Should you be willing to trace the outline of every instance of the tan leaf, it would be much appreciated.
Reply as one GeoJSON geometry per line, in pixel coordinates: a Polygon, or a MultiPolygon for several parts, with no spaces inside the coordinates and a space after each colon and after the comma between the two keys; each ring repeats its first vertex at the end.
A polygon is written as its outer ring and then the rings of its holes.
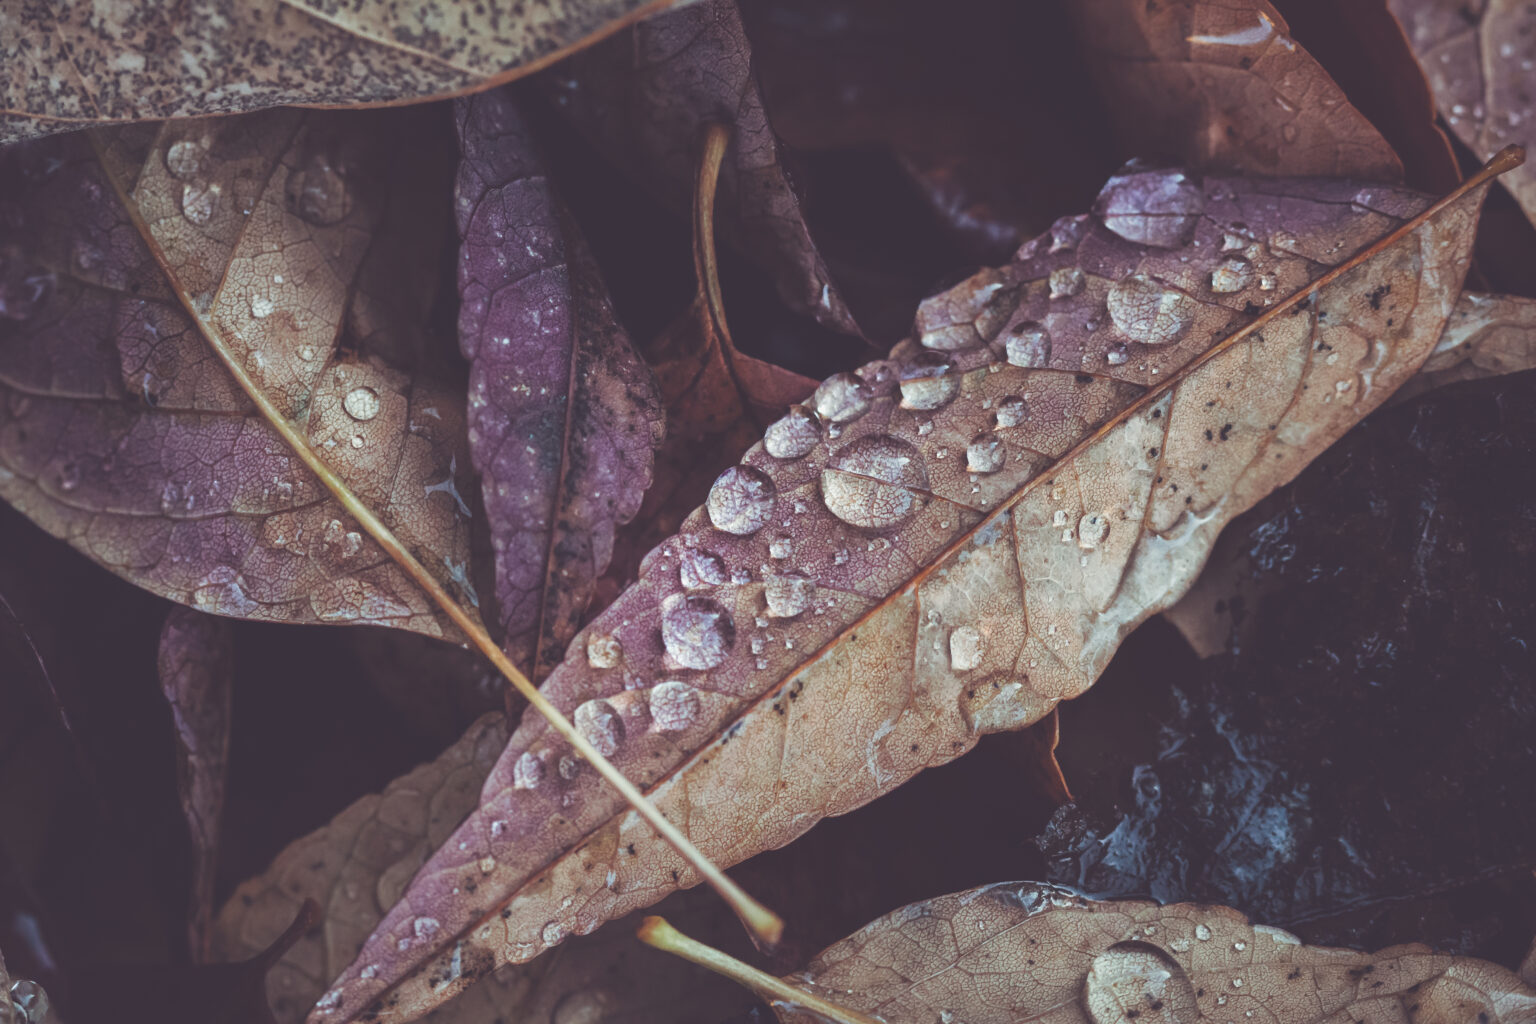
{"type": "MultiPolygon", "coordinates": [[[[1307,946],[1284,930],[1254,924],[1230,908],[1184,903],[1165,906],[1143,901],[1093,902],[1049,885],[1016,882],[991,885],[909,905],[871,923],[818,956],[803,972],[785,979],[821,997],[893,1024],[963,1021],[967,1024],[1175,1024],[1254,1020],[1304,1024],[1410,1020],[1420,1024],[1516,1023],[1536,1021],[1536,992],[1509,970],[1490,962],[1434,952],[1423,945],[1397,945],[1375,953],[1307,946]]],[[[779,1002],[774,1009],[784,1023],[819,1020],[779,1002]]]]}
{"type": "Polygon", "coordinates": [[[322,0],[217,0],[199,5],[67,2],[23,5],[0,22],[0,143],[102,123],[249,111],[279,105],[386,104],[433,98],[488,86],[533,72],[574,49],[670,4],[673,0],[572,0],[529,8],[455,0],[408,6],[374,0],[345,4],[322,0]]]}
{"type": "MultiPolygon", "coordinates": [[[[983,733],[1025,726],[1091,685],[1126,632],[1177,598],[1197,573],[1222,525],[1289,478],[1411,375],[1430,353],[1456,300],[1486,179],[1441,204],[1389,187],[1309,180],[1192,179],[1177,171],[1112,178],[1089,217],[1063,221],[1005,268],[984,271],[919,308],[916,334],[887,359],[829,379],[715,482],[706,505],[644,563],[639,581],[588,627],[543,690],[716,861],[728,864],[795,839],[823,817],[841,814],[970,749],[983,733]],[[776,569],[775,550],[793,551],[793,570],[776,569]]],[[[421,1015],[504,962],[521,960],[696,881],[690,868],[598,784],[539,721],[524,719],[485,785],[480,806],[426,865],[310,1019],[402,1021],[421,1015]]]]}
{"type": "Polygon", "coordinates": [[[1133,152],[1209,170],[1277,175],[1355,176],[1373,180],[1401,181],[1402,164],[1382,135],[1352,106],[1325,70],[1289,34],[1287,23],[1269,0],[1240,0],[1236,3],[1187,0],[1150,4],[1134,0],[1090,0],[1072,6],[1083,42],[1092,63],[1118,136],[1133,152]]]}

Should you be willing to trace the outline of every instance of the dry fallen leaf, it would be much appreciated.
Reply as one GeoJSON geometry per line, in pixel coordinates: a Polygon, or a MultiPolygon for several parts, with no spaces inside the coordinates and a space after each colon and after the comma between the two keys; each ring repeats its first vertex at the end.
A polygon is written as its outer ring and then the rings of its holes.
{"type": "Polygon", "coordinates": [[[207,962],[210,945],[210,928],[214,909],[214,887],[230,738],[230,706],[234,664],[234,640],[231,622],[178,606],[168,614],[160,636],[158,660],[161,685],[171,710],[176,735],[179,795],[191,838],[193,853],[189,923],[190,945],[195,962],[207,962]]]}
{"type": "MultiPolygon", "coordinates": [[[[926,767],[959,757],[986,732],[1025,726],[1090,686],[1128,630],[1177,598],[1198,570],[1222,524],[1280,484],[1385,398],[1427,358],[1456,300],[1486,179],[1441,205],[1409,192],[1342,181],[1206,179],[1165,171],[1127,173],[1106,184],[1092,217],[1065,218],[1006,268],[984,271],[919,308],[916,335],[885,360],[830,378],[715,482],[706,505],[642,565],[641,579],[588,627],[543,690],[717,862],[728,864],[793,840],[820,819],[862,805],[926,767]]],[[[696,881],[692,871],[633,816],[538,721],[525,719],[484,787],[481,805],[426,865],[310,1019],[406,1021],[435,1007],[502,963],[524,959],[696,881]]]]}
{"type": "MultiPolygon", "coordinates": [[[[1400,945],[1372,953],[1304,945],[1288,931],[1251,923],[1229,908],[1187,903],[1164,906],[1144,901],[1092,902],[1050,885],[1014,882],[991,885],[902,907],[823,952],[802,972],[784,979],[812,994],[893,1024],[964,1021],[968,1024],[1148,1024],[1258,1020],[1302,1024],[1353,1021],[1412,1021],[1418,1024],[1519,1024],[1536,1020],[1536,992],[1508,969],[1486,961],[1437,953],[1422,945],[1400,945]]],[[[773,1009],[784,1024],[804,1024],[819,1019],[780,1002],[773,1009]]]]}
{"type": "Polygon", "coordinates": [[[195,5],[105,4],[71,0],[63,3],[20,6],[0,24],[0,144],[94,124],[245,111],[280,105],[383,104],[425,99],[487,86],[537,70],[581,45],[671,4],[672,0],[562,0],[533,11],[459,0],[407,6],[371,0],[342,5],[321,0],[223,0],[195,5]]]}
{"type": "Polygon", "coordinates": [[[1348,100],[1329,75],[1289,34],[1287,23],[1269,0],[1241,0],[1235,3],[1188,0],[1151,4],[1133,0],[1087,0],[1072,6],[1084,47],[1096,74],[1117,135],[1133,152],[1207,170],[1275,175],[1355,176],[1369,180],[1402,181],[1403,168],[1391,146],[1348,100]]]}
{"type": "Polygon", "coordinates": [[[663,414],[655,382],[615,319],[600,276],[577,226],[553,192],[531,134],[508,89],[500,89],[455,102],[463,158],[458,175],[460,345],[469,364],[469,443],[481,485],[495,559],[495,588],[505,649],[538,680],[562,657],[612,556],[616,527],[634,516],[651,481],[653,449],[662,442],[663,414]]]}

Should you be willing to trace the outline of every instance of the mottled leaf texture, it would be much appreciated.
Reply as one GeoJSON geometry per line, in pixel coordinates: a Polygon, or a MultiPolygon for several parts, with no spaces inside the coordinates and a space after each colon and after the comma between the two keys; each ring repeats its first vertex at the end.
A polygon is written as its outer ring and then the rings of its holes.
{"type": "Polygon", "coordinates": [[[654,449],[663,439],[663,412],[655,381],[615,320],[604,286],[580,231],[554,194],[532,139],[508,89],[502,89],[457,101],[456,114],[463,157],[458,178],[460,346],[471,367],[468,414],[470,447],[480,477],[496,565],[496,590],[506,650],[541,679],[562,656],[590,602],[595,582],[612,560],[615,527],[633,517],[651,480],[654,449]]]}
{"type": "Polygon", "coordinates": [[[0,262],[0,497],[104,567],[160,595],[221,615],[289,622],[391,625],[440,637],[452,631],[444,615],[346,512],[257,410],[217,359],[210,338],[226,348],[336,474],[465,602],[477,603],[468,577],[469,519],[456,472],[467,474],[462,401],[449,390],[347,351],[342,327],[354,281],[391,185],[384,145],[393,114],[274,111],[240,117],[117,130],[110,136],[71,135],[10,147],[0,157],[0,262]]]}
{"type": "MultiPolygon", "coordinates": [[[[1209,179],[1162,171],[1131,173],[1108,181],[1091,216],[1064,219],[1004,268],[984,271],[919,307],[915,334],[884,360],[827,379],[720,478],[677,535],[648,556],[638,581],[584,631],[543,691],[718,864],[791,842],[822,818],[861,806],[925,768],[961,756],[985,733],[1028,725],[1093,683],[1126,632],[1177,598],[1195,576],[1222,524],[1285,481],[1397,387],[1428,357],[1456,301],[1485,183],[1414,227],[1404,223],[1429,205],[1415,193],[1345,181],[1209,179]]],[[[481,805],[427,863],[311,1019],[403,1021],[423,1013],[503,962],[520,960],[697,881],[690,869],[537,721],[525,718],[484,786],[481,805]]]]}
{"type": "Polygon", "coordinates": [[[583,42],[668,5],[672,0],[562,0],[528,9],[463,0],[434,0],[432,4],[404,5],[372,0],[344,4],[328,0],[215,0],[194,4],[64,2],[14,6],[0,25],[0,144],[36,135],[113,122],[249,111],[279,105],[382,104],[429,98],[484,86],[537,69],[583,42]]]}
{"type": "MultiPolygon", "coordinates": [[[[1409,1021],[1419,1024],[1519,1024],[1536,1020],[1536,992],[1505,967],[1476,959],[1437,953],[1422,945],[1393,946],[1375,953],[1307,946],[1287,931],[1251,923],[1230,908],[1186,903],[1165,906],[1145,901],[1091,902],[1055,886],[1017,882],[991,885],[909,905],[877,920],[819,955],[805,971],[786,979],[824,998],[894,1024],[964,1021],[968,1024],[1174,1024],[1254,1020],[1302,1024],[1409,1021]]],[[[774,1006],[783,1024],[807,1024],[817,1019],[791,1005],[774,1006]]]]}
{"type": "MultiPolygon", "coordinates": [[[[1484,157],[1511,143],[1529,144],[1536,139],[1536,8],[1517,0],[1477,0],[1471,4],[1454,0],[1388,0],[1389,8],[1403,26],[1415,54],[1428,79],[1439,111],[1453,133],[1475,153],[1484,157]]],[[[1502,180],[1532,222],[1536,224],[1536,175],[1529,166],[1516,169],[1502,180]]]]}
{"type": "Polygon", "coordinates": [[[751,50],[735,0],[702,0],[634,26],[562,64],[544,80],[560,109],[605,155],[674,207],[685,210],[693,192],[700,126],[711,119],[733,125],[734,136],[721,171],[717,204],[718,224],[724,236],[772,275],[785,302],[835,329],[859,333],[805,222],[800,198],[783,163],[783,150],[769,123],[753,70],[751,50]]]}
{"type": "Polygon", "coordinates": [[[1286,22],[1268,0],[1229,2],[1182,0],[1154,4],[1133,0],[1087,0],[1072,7],[1119,139],[1140,155],[1182,162],[1205,170],[1280,175],[1354,176],[1372,180],[1401,181],[1403,167],[1390,145],[1346,97],[1324,69],[1290,36],[1286,22]]]}
{"type": "Polygon", "coordinates": [[[158,664],[161,686],[170,707],[176,735],[179,796],[191,838],[193,855],[189,917],[190,947],[198,963],[207,961],[214,904],[214,887],[230,736],[230,708],[234,663],[234,640],[231,622],[187,608],[174,608],[166,619],[159,640],[158,664]]]}

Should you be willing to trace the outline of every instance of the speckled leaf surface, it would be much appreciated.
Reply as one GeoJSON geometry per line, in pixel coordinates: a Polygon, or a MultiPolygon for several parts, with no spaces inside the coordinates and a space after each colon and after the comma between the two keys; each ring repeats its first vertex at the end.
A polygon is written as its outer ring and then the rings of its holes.
{"type": "Polygon", "coordinates": [[[563,654],[613,553],[615,528],[633,517],[651,480],[654,449],[662,440],[663,414],[656,383],[615,319],[601,278],[577,226],[552,190],[534,141],[510,91],[502,89],[455,102],[462,156],[457,185],[461,349],[470,364],[468,441],[482,489],[496,565],[496,594],[506,650],[541,679],[563,654]]]}
{"type": "Polygon", "coordinates": [[[456,471],[467,469],[462,400],[447,389],[347,351],[342,344],[347,305],[391,182],[379,155],[381,114],[274,111],[234,118],[122,129],[95,139],[79,134],[10,147],[3,155],[5,280],[0,299],[0,497],[98,563],[153,592],[216,614],[298,623],[382,624],[442,637],[451,630],[445,617],[324,488],[234,382],[209,343],[215,337],[335,473],[467,604],[477,601],[468,577],[469,520],[456,471]]]}
{"type": "MultiPolygon", "coordinates": [[[[715,483],[705,505],[645,561],[639,581],[591,624],[543,689],[718,864],[788,843],[823,818],[859,807],[923,769],[964,754],[986,732],[1025,726],[1092,684],[1125,633],[1188,587],[1223,523],[1286,480],[1410,376],[1429,355],[1457,298],[1484,185],[1413,228],[1404,223],[1429,205],[1414,193],[1341,181],[1194,179],[1180,172],[1138,172],[1110,180],[1090,216],[1064,219],[1004,268],[984,271],[919,308],[916,334],[885,360],[827,379],[715,483]]],[[[484,788],[480,807],[428,862],[311,1019],[409,1021],[503,963],[520,960],[696,881],[686,864],[618,803],[539,721],[523,720],[484,788]]]]}
{"type": "Polygon", "coordinates": [[[1137,153],[1208,170],[1275,175],[1354,176],[1370,180],[1401,181],[1403,167],[1390,145],[1363,115],[1353,107],[1326,71],[1291,37],[1285,20],[1268,0],[1229,2],[1182,0],[1153,4],[1132,0],[1089,0],[1072,6],[1081,37],[1118,136],[1137,153]]]}
{"type": "MultiPolygon", "coordinates": [[[[1536,9],[1518,0],[1480,0],[1471,4],[1449,0],[1388,0],[1388,7],[1398,19],[1429,82],[1441,116],[1457,138],[1482,158],[1514,142],[1530,147],[1536,140],[1536,9]]],[[[1526,166],[1516,169],[1502,179],[1529,219],[1536,224],[1536,173],[1526,166]]]]}
{"type": "MultiPolygon", "coordinates": [[[[1054,886],[1017,882],[992,885],[909,905],[877,920],[819,955],[804,971],[786,979],[840,1005],[872,1014],[891,1024],[963,1021],[972,1024],[1113,1024],[1259,1020],[1301,1024],[1409,1020],[1426,1024],[1515,1024],[1536,1020],[1536,992],[1508,969],[1480,960],[1437,953],[1422,945],[1395,946],[1373,953],[1304,945],[1287,931],[1252,923],[1229,908],[1187,903],[1166,906],[1144,901],[1091,902],[1054,886]]],[[[820,1019],[779,1003],[774,1010],[784,1024],[820,1019]]]]}
{"type": "Polygon", "coordinates": [[[246,111],[281,105],[384,104],[431,98],[482,87],[532,71],[586,41],[670,4],[671,0],[578,0],[518,8],[460,0],[404,5],[373,0],[345,4],[330,0],[219,0],[187,5],[69,1],[13,7],[0,25],[0,143],[97,124],[246,111]]]}
{"type": "Polygon", "coordinates": [[[856,334],[859,330],[815,244],[780,144],[771,127],[753,71],[751,50],[735,0],[701,0],[637,25],[563,63],[543,79],[558,107],[607,157],[677,209],[685,209],[692,194],[700,126],[711,119],[732,125],[734,135],[722,167],[716,213],[722,234],[772,276],[785,303],[836,329],[856,334]]]}

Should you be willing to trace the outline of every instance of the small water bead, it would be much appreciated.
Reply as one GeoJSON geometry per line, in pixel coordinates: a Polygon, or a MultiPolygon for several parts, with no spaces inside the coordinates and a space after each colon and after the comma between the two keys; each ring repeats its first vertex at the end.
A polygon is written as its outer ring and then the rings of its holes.
{"type": "Polygon", "coordinates": [[[959,391],[959,375],[950,375],[951,364],[948,358],[939,352],[925,351],[918,354],[912,361],[902,368],[900,387],[902,408],[916,410],[930,410],[938,408],[952,400],[959,391]]]}
{"type": "Polygon", "coordinates": [[[56,276],[37,264],[33,264],[17,246],[0,246],[0,320],[24,321],[30,318],[47,300],[53,293],[56,283],[56,276]]]}
{"type": "Polygon", "coordinates": [[[830,377],[817,387],[812,397],[812,405],[820,418],[834,424],[845,423],[856,419],[869,409],[871,402],[869,389],[863,380],[853,373],[842,372],[830,377]]]}
{"type": "Polygon", "coordinates": [[[594,668],[605,669],[616,667],[622,659],[623,649],[620,640],[614,635],[593,632],[588,635],[586,641],[586,654],[589,665],[594,668]]]}
{"type": "Polygon", "coordinates": [[[984,651],[984,641],[979,631],[971,626],[966,625],[955,628],[950,634],[949,641],[951,664],[954,672],[966,672],[974,669],[981,663],[984,651]]]}
{"type": "Polygon", "coordinates": [[[1168,288],[1144,274],[1127,275],[1110,288],[1106,306],[1117,328],[1136,342],[1154,345],[1170,344],[1185,334],[1193,324],[1198,304],[1182,292],[1168,288]]]}
{"type": "Polygon", "coordinates": [[[347,180],[349,170],[330,154],[323,151],[315,151],[307,155],[299,166],[290,171],[285,188],[285,201],[287,209],[309,223],[319,226],[336,224],[345,218],[351,210],[352,200],[347,180]]]}
{"type": "Polygon", "coordinates": [[[558,774],[567,781],[573,780],[581,773],[584,762],[581,758],[571,755],[562,755],[557,764],[558,774]]]}
{"type": "Polygon", "coordinates": [[[78,463],[72,461],[64,464],[59,468],[58,477],[58,485],[60,489],[66,492],[75,490],[81,480],[81,472],[78,463]]]}
{"type": "Polygon", "coordinates": [[[1005,342],[1006,358],[1011,365],[1028,368],[1040,368],[1049,365],[1052,348],[1051,337],[1045,326],[1035,321],[1023,321],[1009,328],[1005,342]]]}
{"type": "Polygon", "coordinates": [[[1091,227],[1090,218],[1086,215],[1074,215],[1060,217],[1053,223],[1050,230],[1051,242],[1049,252],[1054,253],[1076,249],[1091,227]]]}
{"type": "Polygon", "coordinates": [[[708,588],[723,585],[729,581],[730,577],[724,560],[715,553],[694,548],[685,548],[679,554],[679,578],[683,587],[691,590],[708,588]]]}
{"type": "Polygon", "coordinates": [[[663,682],[654,687],[649,694],[649,709],[655,729],[662,731],[682,731],[697,721],[701,705],[700,697],[696,690],[684,682],[672,680],[663,682]]]}
{"type": "Polygon", "coordinates": [[[1091,1020],[1096,1024],[1196,1024],[1203,1020],[1193,985],[1184,971],[1172,958],[1154,945],[1134,941],[1118,943],[1096,956],[1084,981],[1083,996],[1091,1020]]]}
{"type": "Polygon", "coordinates": [[[969,444],[967,450],[967,471],[973,473],[988,474],[1000,470],[1007,461],[1007,449],[1002,440],[993,433],[989,431],[977,435],[969,444]]]}
{"type": "Polygon", "coordinates": [[[350,442],[352,448],[359,449],[365,445],[365,438],[360,434],[356,434],[351,437],[350,442]]]}
{"type": "Polygon", "coordinates": [[[1084,550],[1093,550],[1106,539],[1110,529],[1108,517],[1099,513],[1086,513],[1079,521],[1077,529],[1077,542],[1079,547],[1084,550]]]}
{"type": "Polygon", "coordinates": [[[1129,354],[1127,346],[1123,343],[1116,343],[1111,345],[1106,352],[1106,361],[1109,365],[1116,366],[1125,364],[1129,358],[1129,354]]]}
{"type": "Polygon", "coordinates": [[[359,386],[349,391],[343,401],[344,410],[353,420],[368,421],[377,416],[381,407],[381,401],[377,392],[369,386],[359,386]]]}
{"type": "Polygon", "coordinates": [[[791,618],[802,614],[811,607],[816,591],[815,583],[810,579],[798,573],[768,575],[764,581],[764,593],[768,617],[777,619],[791,618]]]}
{"type": "Polygon", "coordinates": [[[765,433],[764,446],[769,455],[779,459],[798,458],[810,452],[820,440],[821,431],[819,422],[815,414],[803,405],[792,405],[784,416],[768,427],[765,433]]]}
{"type": "Polygon", "coordinates": [[[181,205],[183,216],[190,222],[196,225],[205,225],[211,221],[219,206],[222,188],[218,183],[207,183],[199,180],[185,183],[182,190],[181,205]]]}
{"type": "Polygon", "coordinates": [[[514,764],[513,771],[513,784],[515,789],[526,790],[535,790],[545,778],[546,772],[544,761],[531,752],[525,751],[518,758],[514,764]]]}
{"type": "Polygon", "coordinates": [[[770,557],[776,560],[783,560],[792,557],[794,550],[793,540],[789,536],[781,535],[775,537],[770,541],[769,548],[770,557]]]}
{"type": "Polygon", "coordinates": [[[1194,932],[1196,939],[1203,941],[1209,941],[1212,936],[1211,929],[1206,925],[1202,923],[1196,925],[1194,932]]]}
{"type": "Polygon", "coordinates": [[[1018,396],[1008,396],[999,401],[995,413],[996,427],[1001,428],[1010,428],[1022,424],[1028,417],[1028,406],[1026,400],[1018,396]]]}
{"type": "Polygon", "coordinates": [[[1140,171],[1112,177],[1101,191],[1094,204],[1094,211],[1110,231],[1130,242],[1165,248],[1176,248],[1188,242],[1205,208],[1205,198],[1200,186],[1180,171],[1140,171]]]}
{"type": "Polygon", "coordinates": [[[820,476],[823,501],[830,512],[849,525],[882,531],[899,525],[921,508],[926,499],[922,492],[928,488],[929,478],[920,452],[910,443],[888,435],[871,435],[856,440],[835,453],[820,476]]]}
{"type": "Polygon", "coordinates": [[[264,319],[276,310],[276,305],[269,297],[261,295],[252,295],[249,300],[249,306],[252,316],[257,319],[264,319]]]}
{"type": "Polygon", "coordinates": [[[1246,950],[1247,946],[1246,942],[1240,940],[1233,943],[1233,949],[1236,951],[1241,952],[1246,950]]]}
{"type": "Polygon", "coordinates": [[[684,668],[710,669],[724,661],[735,639],[735,627],[729,612],[715,599],[702,596],[673,594],[663,601],[661,611],[661,630],[664,649],[673,663],[684,668]]]}
{"type": "Polygon", "coordinates": [[[1083,291],[1086,283],[1085,275],[1081,269],[1076,267],[1064,267],[1051,271],[1049,278],[1050,299],[1058,299],[1076,296],[1083,291]]]}
{"type": "Polygon", "coordinates": [[[573,721],[580,735],[604,757],[611,757],[618,749],[624,738],[624,724],[616,709],[607,700],[593,699],[578,706],[573,717],[573,721]]]}
{"type": "Polygon", "coordinates": [[[1227,294],[1241,291],[1250,286],[1254,278],[1254,270],[1252,264],[1245,259],[1233,257],[1223,261],[1211,274],[1211,288],[1213,292],[1227,294]]]}
{"type": "Polygon", "coordinates": [[[777,494],[776,486],[771,478],[762,471],[752,467],[738,465],[730,467],[717,478],[709,493],[706,508],[711,523],[720,530],[739,536],[750,535],[767,524],[772,518],[777,494]]]}
{"type": "Polygon", "coordinates": [[[206,144],[200,140],[184,139],[171,144],[165,149],[164,161],[167,169],[176,179],[187,180],[197,176],[207,152],[206,144]]]}

